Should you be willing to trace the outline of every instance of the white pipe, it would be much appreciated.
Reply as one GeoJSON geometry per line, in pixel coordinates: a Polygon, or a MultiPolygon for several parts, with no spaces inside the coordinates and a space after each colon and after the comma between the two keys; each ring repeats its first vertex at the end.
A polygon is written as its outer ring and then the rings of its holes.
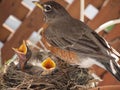
{"type": "Polygon", "coordinates": [[[116,20],[112,20],[105,23],[98,27],[95,31],[98,33],[100,32],[109,26],[120,23],[120,19],[114,19],[116,20]]]}
{"type": "Polygon", "coordinates": [[[41,27],[38,31],[39,32],[37,32],[39,36],[40,34],[43,30],[45,28],[41,27]]]}
{"type": "Polygon", "coordinates": [[[84,12],[85,0],[80,0],[80,20],[84,22],[84,12]]]}
{"type": "MultiPolygon", "coordinates": [[[[50,51],[46,49],[48,48],[46,48],[41,40],[40,38],[39,43],[46,52],[50,51]]],[[[45,28],[41,27],[38,31],[37,33],[40,35],[40,34],[43,30],[45,28]]]]}

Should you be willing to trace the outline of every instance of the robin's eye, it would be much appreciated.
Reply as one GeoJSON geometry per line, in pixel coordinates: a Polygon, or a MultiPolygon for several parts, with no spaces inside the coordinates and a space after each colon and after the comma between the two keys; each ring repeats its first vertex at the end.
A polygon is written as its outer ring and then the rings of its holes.
{"type": "Polygon", "coordinates": [[[44,5],[44,11],[47,12],[51,11],[52,9],[53,8],[49,5],[44,5]]]}

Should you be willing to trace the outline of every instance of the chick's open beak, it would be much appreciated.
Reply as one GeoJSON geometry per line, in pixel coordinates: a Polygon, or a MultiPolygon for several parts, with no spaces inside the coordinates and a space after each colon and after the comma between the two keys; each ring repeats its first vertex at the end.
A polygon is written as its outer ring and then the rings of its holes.
{"type": "Polygon", "coordinates": [[[19,48],[12,48],[16,53],[23,54],[25,55],[27,52],[27,47],[25,41],[23,41],[22,46],[21,44],[19,48]]]}
{"type": "Polygon", "coordinates": [[[43,6],[38,2],[37,1],[33,1],[34,4],[38,7],[43,10],[43,6]]]}
{"type": "Polygon", "coordinates": [[[55,69],[56,65],[56,64],[49,56],[48,58],[44,60],[41,64],[43,69],[47,70],[54,69],[55,69]]]}

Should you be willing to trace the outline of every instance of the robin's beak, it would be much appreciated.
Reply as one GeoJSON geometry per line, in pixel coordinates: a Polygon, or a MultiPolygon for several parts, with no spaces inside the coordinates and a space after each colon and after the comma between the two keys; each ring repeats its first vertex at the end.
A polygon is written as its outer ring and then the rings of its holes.
{"type": "Polygon", "coordinates": [[[38,2],[37,1],[33,1],[34,4],[38,7],[43,10],[43,6],[38,2]]]}
{"type": "Polygon", "coordinates": [[[19,68],[23,70],[27,62],[30,58],[32,54],[31,51],[27,46],[26,42],[24,40],[22,44],[22,46],[21,44],[19,48],[12,48],[18,56],[19,58],[19,68]]]}
{"type": "Polygon", "coordinates": [[[44,60],[41,64],[42,68],[46,70],[55,69],[56,65],[56,64],[49,56],[48,58],[44,60]]]}

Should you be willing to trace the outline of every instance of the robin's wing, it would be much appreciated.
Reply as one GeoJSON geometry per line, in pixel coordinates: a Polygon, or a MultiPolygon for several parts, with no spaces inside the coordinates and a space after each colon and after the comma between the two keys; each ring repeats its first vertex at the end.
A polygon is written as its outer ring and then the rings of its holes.
{"type": "Polygon", "coordinates": [[[97,57],[105,59],[108,57],[109,58],[110,58],[112,57],[108,55],[110,54],[108,53],[110,49],[109,45],[105,42],[105,40],[96,33],[93,31],[89,32],[87,32],[83,34],[81,38],[77,39],[79,40],[74,44],[74,47],[69,47],[70,50],[80,53],[82,55],[86,55],[92,57],[97,57]]]}
{"type": "Polygon", "coordinates": [[[45,31],[47,31],[46,35],[47,33],[47,39],[52,46],[53,44],[53,46],[61,48],[61,49],[73,51],[77,53],[83,55],[81,54],[85,55],[90,56],[88,55],[97,56],[98,54],[101,55],[108,56],[108,51],[110,48],[108,44],[107,44],[105,40],[96,33],[89,28],[85,25],[86,26],[81,25],[83,26],[78,27],[80,26],[77,27],[77,26],[74,28],[68,28],[70,27],[63,28],[61,31],[61,28],[56,28],[58,29],[54,28],[48,28],[50,29],[45,31]],[[63,29],[64,31],[64,32],[62,31],[63,29]],[[82,29],[84,30],[81,30],[82,29]]]}

